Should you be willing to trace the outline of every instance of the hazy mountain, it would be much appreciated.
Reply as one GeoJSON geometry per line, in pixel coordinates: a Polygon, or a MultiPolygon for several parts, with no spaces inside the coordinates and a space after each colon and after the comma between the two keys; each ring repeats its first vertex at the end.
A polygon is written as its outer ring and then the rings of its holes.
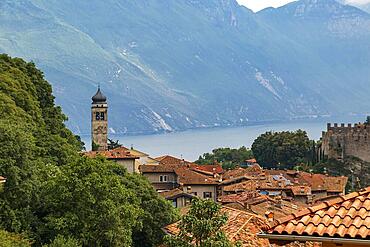
{"type": "Polygon", "coordinates": [[[98,82],[109,98],[110,110],[110,124],[112,131],[130,133],[145,133],[211,126],[241,125],[252,122],[301,118],[318,115],[360,113],[366,112],[370,103],[370,72],[368,68],[370,64],[370,15],[351,6],[344,6],[334,1],[322,0],[299,1],[277,9],[267,9],[256,14],[237,4],[235,0],[180,0],[174,1],[152,0],[133,1],[127,0],[62,0],[2,0],[0,4],[0,51],[32,60],[42,68],[53,86],[57,99],[70,118],[70,127],[88,134],[90,113],[90,97],[95,93],[98,82]]]}

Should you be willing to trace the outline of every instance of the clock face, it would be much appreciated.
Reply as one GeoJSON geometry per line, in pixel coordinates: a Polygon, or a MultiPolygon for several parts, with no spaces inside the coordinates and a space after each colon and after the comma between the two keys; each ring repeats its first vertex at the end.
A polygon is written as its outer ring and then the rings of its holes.
{"type": "Polygon", "coordinates": [[[103,112],[96,112],[95,115],[95,120],[100,121],[104,121],[105,119],[105,113],[103,112]]]}

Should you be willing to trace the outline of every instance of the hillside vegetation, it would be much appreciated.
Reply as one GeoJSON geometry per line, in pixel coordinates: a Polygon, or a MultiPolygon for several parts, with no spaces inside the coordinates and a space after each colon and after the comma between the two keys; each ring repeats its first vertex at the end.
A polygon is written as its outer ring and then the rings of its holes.
{"type": "MultiPolygon", "coordinates": [[[[102,159],[90,159],[80,156],[79,152],[83,145],[64,125],[66,118],[62,113],[60,107],[55,106],[51,87],[33,63],[27,63],[17,58],[13,59],[6,55],[0,55],[0,175],[6,177],[7,180],[0,195],[0,227],[8,232],[21,233],[33,242],[34,247],[48,244],[59,247],[61,243],[73,243],[77,246],[154,246],[162,241],[163,234],[161,228],[175,219],[176,213],[170,204],[158,196],[147,180],[138,175],[131,175],[122,167],[102,159]]],[[[19,246],[25,246],[22,241],[19,246]]]]}

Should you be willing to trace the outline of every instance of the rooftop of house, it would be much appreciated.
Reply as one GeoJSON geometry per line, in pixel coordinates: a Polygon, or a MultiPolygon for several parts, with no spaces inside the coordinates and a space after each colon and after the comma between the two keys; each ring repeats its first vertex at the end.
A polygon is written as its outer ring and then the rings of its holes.
{"type": "Polygon", "coordinates": [[[123,146],[121,147],[124,151],[125,150],[129,152],[133,155],[140,157],[147,157],[150,155],[148,154],[143,152],[135,149],[133,148],[128,148],[123,146]]]}
{"type": "Polygon", "coordinates": [[[83,155],[87,157],[94,158],[100,156],[104,157],[108,159],[138,159],[139,157],[135,155],[131,154],[129,150],[123,147],[120,147],[112,150],[102,151],[92,151],[84,152],[83,155]]]}
{"type": "Polygon", "coordinates": [[[206,172],[213,173],[221,174],[224,172],[221,165],[217,164],[207,165],[201,165],[188,161],[174,157],[169,155],[164,155],[166,156],[161,156],[154,159],[157,160],[158,160],[160,164],[165,165],[186,165],[190,168],[195,169],[206,172]]]}
{"type": "Polygon", "coordinates": [[[178,178],[180,185],[218,185],[219,181],[216,179],[202,174],[193,170],[189,169],[185,167],[177,167],[179,168],[175,168],[175,172],[178,177],[178,178]]]}
{"type": "Polygon", "coordinates": [[[218,197],[218,201],[224,204],[226,203],[230,203],[237,202],[243,204],[248,200],[254,198],[258,197],[260,196],[258,192],[256,191],[246,191],[241,193],[235,194],[223,195],[218,197]]]}
{"type": "Polygon", "coordinates": [[[306,194],[316,191],[325,191],[329,192],[342,193],[344,190],[348,180],[348,178],[343,176],[339,177],[335,177],[324,174],[314,174],[306,172],[300,172],[292,170],[262,170],[258,173],[256,173],[256,170],[252,171],[250,170],[251,166],[247,168],[238,168],[225,172],[223,178],[224,179],[223,184],[233,183],[238,182],[235,180],[260,180],[259,185],[256,187],[263,188],[261,187],[270,188],[280,188],[284,187],[285,188],[292,187],[293,189],[293,193],[298,192],[298,187],[293,187],[294,186],[306,186],[306,194]],[[308,186],[311,191],[309,191],[308,186]]]}
{"type": "Polygon", "coordinates": [[[189,194],[177,188],[174,189],[169,191],[160,192],[159,195],[163,197],[168,200],[176,199],[177,198],[182,197],[186,197],[191,198],[195,196],[190,194],[189,194]]]}
{"type": "Polygon", "coordinates": [[[220,180],[212,176],[206,175],[201,170],[200,172],[191,168],[185,165],[171,164],[164,165],[160,164],[158,165],[142,165],[138,168],[143,174],[150,173],[174,173],[178,177],[178,181],[180,185],[218,185],[220,180]]]}
{"type": "MultiPolygon", "coordinates": [[[[269,246],[268,240],[259,238],[258,239],[257,235],[261,230],[267,224],[265,219],[261,216],[244,211],[233,208],[222,206],[221,211],[228,216],[228,220],[226,224],[221,228],[225,233],[231,242],[240,242],[244,246],[269,246]]],[[[164,227],[164,231],[168,234],[173,235],[179,234],[178,222],[164,227]]]]}
{"type": "Polygon", "coordinates": [[[275,221],[265,230],[271,235],[267,238],[273,238],[274,235],[289,235],[309,237],[322,237],[337,238],[356,239],[367,240],[370,245],[370,186],[364,190],[335,198],[291,214],[281,219],[275,221]]]}
{"type": "Polygon", "coordinates": [[[252,159],[245,160],[246,163],[253,163],[251,164],[257,163],[256,159],[252,158],[252,159]]]}

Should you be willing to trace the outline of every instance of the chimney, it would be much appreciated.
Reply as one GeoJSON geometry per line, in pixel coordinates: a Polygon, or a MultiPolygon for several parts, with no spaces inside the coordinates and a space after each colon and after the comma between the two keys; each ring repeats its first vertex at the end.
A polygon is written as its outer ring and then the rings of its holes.
{"type": "Polygon", "coordinates": [[[192,191],[191,186],[187,186],[187,191],[186,192],[190,194],[192,193],[192,191]]]}
{"type": "Polygon", "coordinates": [[[270,211],[266,211],[265,214],[265,216],[269,222],[273,222],[274,220],[274,212],[270,211]]]}

